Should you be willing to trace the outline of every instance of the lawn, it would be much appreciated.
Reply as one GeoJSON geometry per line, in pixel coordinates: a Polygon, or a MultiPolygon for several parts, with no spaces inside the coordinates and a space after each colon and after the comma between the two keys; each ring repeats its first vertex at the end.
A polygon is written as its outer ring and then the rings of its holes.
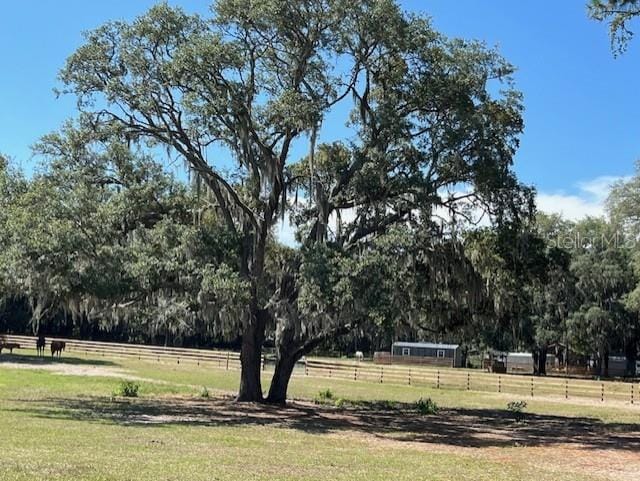
{"type": "Polygon", "coordinates": [[[529,480],[633,480],[640,471],[640,408],[528,400],[527,419],[517,424],[504,409],[513,396],[299,377],[293,380],[290,393],[295,400],[286,408],[234,404],[229,395],[236,387],[238,372],[193,365],[174,365],[119,359],[86,359],[38,360],[27,354],[0,357],[0,481],[46,480],[321,480],[529,480]],[[140,384],[140,397],[131,399],[112,396],[121,379],[132,379],[140,384]],[[328,387],[336,398],[348,400],[342,410],[332,405],[315,405],[309,400],[328,387]],[[432,397],[441,408],[437,415],[421,416],[412,406],[419,397],[432,397]],[[210,398],[200,397],[204,385],[210,391],[210,398]],[[393,401],[403,403],[395,406],[374,401],[393,401]]]}

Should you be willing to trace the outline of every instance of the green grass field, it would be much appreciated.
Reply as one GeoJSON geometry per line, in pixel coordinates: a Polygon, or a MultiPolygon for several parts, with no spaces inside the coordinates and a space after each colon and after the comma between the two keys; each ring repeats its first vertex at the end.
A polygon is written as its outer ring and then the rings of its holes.
{"type": "Polygon", "coordinates": [[[516,423],[505,409],[507,402],[519,398],[507,395],[299,377],[293,379],[290,393],[295,400],[286,408],[234,404],[229,396],[236,388],[239,373],[201,366],[164,364],[118,359],[76,359],[69,356],[60,361],[38,360],[28,353],[0,356],[0,481],[53,480],[324,480],[537,480],[636,480],[640,469],[640,409],[636,407],[528,400],[526,422],[516,423]],[[335,397],[355,402],[343,409],[309,402],[320,390],[331,389],[335,397]],[[140,384],[140,397],[131,399],[112,396],[121,379],[133,379],[140,384]],[[437,415],[421,416],[411,404],[421,397],[431,397],[442,408],[437,415]],[[382,403],[358,403],[354,401],[393,401],[404,403],[392,408],[382,403]],[[212,395],[207,399],[199,395],[205,385],[212,395]]]}

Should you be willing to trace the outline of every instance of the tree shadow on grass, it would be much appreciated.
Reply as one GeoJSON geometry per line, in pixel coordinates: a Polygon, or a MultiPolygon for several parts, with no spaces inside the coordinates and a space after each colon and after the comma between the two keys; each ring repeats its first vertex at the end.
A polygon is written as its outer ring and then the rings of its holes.
{"type": "Polygon", "coordinates": [[[11,354],[3,352],[0,356],[0,368],[4,364],[17,364],[35,367],[62,364],[86,366],[118,366],[119,364],[115,362],[106,360],[86,359],[75,357],[63,356],[59,357],[51,357],[50,355],[40,356],[24,354],[15,352],[11,354]]]}
{"type": "Polygon", "coordinates": [[[216,427],[248,426],[256,425],[294,429],[314,434],[335,433],[348,433],[363,434],[386,440],[473,448],[527,446],[550,447],[563,444],[582,449],[613,449],[640,453],[640,424],[604,423],[596,419],[527,414],[525,422],[516,423],[507,411],[488,409],[446,409],[433,416],[421,416],[406,405],[394,409],[382,408],[375,405],[354,407],[342,410],[295,401],[286,407],[234,403],[231,398],[202,399],[188,398],[170,398],[112,399],[94,398],[50,399],[29,402],[28,407],[11,409],[46,419],[55,419],[110,423],[143,427],[158,427],[174,425],[192,425],[216,427]]]}

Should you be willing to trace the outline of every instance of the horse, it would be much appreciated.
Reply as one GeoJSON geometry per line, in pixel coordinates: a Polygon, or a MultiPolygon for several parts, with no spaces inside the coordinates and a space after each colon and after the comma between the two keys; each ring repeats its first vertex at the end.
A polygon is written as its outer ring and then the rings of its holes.
{"type": "Polygon", "coordinates": [[[14,349],[20,349],[20,345],[16,343],[0,343],[0,355],[3,349],[8,349],[12,355],[13,348],[14,349]]]}
{"type": "Polygon", "coordinates": [[[37,355],[40,356],[44,356],[46,341],[45,336],[41,334],[38,337],[36,344],[37,350],[37,355]]]}
{"type": "Polygon", "coordinates": [[[66,342],[60,341],[51,341],[51,354],[53,358],[57,353],[57,357],[60,357],[62,351],[64,351],[66,346],[66,342]]]}

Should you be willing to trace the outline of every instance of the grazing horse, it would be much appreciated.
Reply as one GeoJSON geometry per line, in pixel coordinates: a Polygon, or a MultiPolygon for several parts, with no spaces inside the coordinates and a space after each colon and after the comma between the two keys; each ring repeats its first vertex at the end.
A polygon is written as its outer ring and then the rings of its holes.
{"type": "Polygon", "coordinates": [[[57,353],[57,357],[60,357],[62,351],[64,351],[66,346],[66,343],[62,341],[51,341],[51,354],[53,358],[57,353]]]}
{"type": "Polygon", "coordinates": [[[46,341],[45,336],[41,334],[38,337],[36,344],[37,350],[37,355],[40,356],[44,356],[46,341]]]}
{"type": "Polygon", "coordinates": [[[20,345],[16,343],[0,343],[0,355],[3,349],[8,349],[12,355],[13,348],[14,349],[20,349],[20,345]]]}

